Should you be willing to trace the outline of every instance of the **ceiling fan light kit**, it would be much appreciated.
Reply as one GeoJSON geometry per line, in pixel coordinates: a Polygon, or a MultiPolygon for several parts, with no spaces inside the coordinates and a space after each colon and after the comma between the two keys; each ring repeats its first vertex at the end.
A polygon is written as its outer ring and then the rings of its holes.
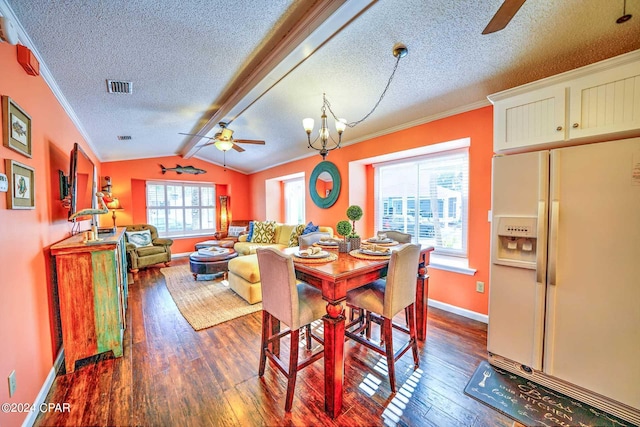
{"type": "Polygon", "coordinates": [[[315,122],[313,118],[307,118],[303,119],[302,123],[307,136],[308,147],[318,151],[324,161],[329,152],[340,147],[342,136],[347,126],[352,128],[364,121],[375,111],[385,95],[392,81],[398,66],[400,59],[404,57],[408,54],[408,49],[404,44],[398,43],[393,47],[392,53],[396,60],[394,68],[383,91],[378,100],[370,112],[366,114],[363,118],[357,121],[349,123],[344,118],[338,118],[331,108],[331,105],[323,92],[323,104],[321,108],[321,118],[318,136],[311,142],[311,136],[315,122]],[[332,137],[329,130],[326,111],[329,110],[335,121],[335,127],[338,134],[337,140],[332,137]],[[315,144],[319,141],[319,145],[315,144]]]}

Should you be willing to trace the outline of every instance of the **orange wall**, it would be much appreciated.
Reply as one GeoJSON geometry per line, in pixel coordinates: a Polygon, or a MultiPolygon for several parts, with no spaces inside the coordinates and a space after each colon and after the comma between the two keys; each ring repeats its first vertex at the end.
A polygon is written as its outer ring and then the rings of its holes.
{"type": "MultiPolygon", "coordinates": [[[[104,185],[104,176],[110,176],[112,183],[112,192],[114,197],[118,197],[124,209],[116,212],[116,224],[121,226],[129,224],[146,223],[146,204],[145,181],[150,180],[181,181],[216,183],[216,196],[228,195],[231,219],[249,219],[250,205],[247,175],[217,166],[205,161],[195,158],[186,159],[176,156],[113,162],[104,162],[102,166],[101,185],[104,185]],[[172,168],[178,165],[186,166],[190,165],[208,171],[204,174],[178,174],[173,171],[168,171],[162,175],[161,164],[167,168],[172,168]]],[[[212,236],[204,237],[180,238],[174,240],[172,247],[172,254],[193,252],[195,243],[212,238],[212,236]]],[[[102,216],[100,220],[101,225],[112,226],[111,212],[102,216]]]]}
{"type": "MultiPolygon", "coordinates": [[[[467,137],[471,138],[470,155],[469,198],[469,233],[468,237],[469,255],[469,266],[477,270],[474,277],[430,268],[429,298],[482,314],[488,314],[488,291],[482,294],[475,291],[475,281],[482,281],[488,284],[490,224],[487,219],[490,207],[491,181],[491,167],[493,132],[492,107],[485,107],[376,138],[332,151],[327,158],[338,166],[342,179],[342,187],[337,202],[327,210],[316,207],[307,194],[305,220],[334,227],[339,220],[346,219],[346,209],[351,203],[363,206],[364,217],[355,223],[358,232],[365,237],[374,233],[373,167],[352,163],[366,158],[467,137]]],[[[280,218],[267,218],[265,207],[266,202],[265,181],[290,174],[304,172],[307,182],[313,169],[322,159],[317,155],[254,174],[250,176],[251,199],[254,203],[251,212],[251,218],[283,220],[280,218]]]]}
{"type": "MultiPolygon", "coordinates": [[[[68,210],[62,208],[59,197],[58,170],[62,170],[68,176],[70,155],[74,142],[78,142],[100,170],[100,166],[92,151],[42,78],[28,75],[17,62],[16,46],[0,42],[0,94],[11,97],[32,119],[32,159],[0,145],[0,171],[8,175],[5,165],[5,159],[12,159],[35,169],[35,210],[7,210],[6,193],[0,193],[0,341],[3,346],[0,356],[0,403],[33,403],[43,385],[60,347],[53,318],[52,286],[49,246],[71,235],[71,226],[67,219],[68,210]],[[13,397],[8,396],[7,378],[12,370],[16,370],[17,390],[13,397]]],[[[7,426],[20,425],[26,414],[0,412],[0,425],[7,426]]]]}

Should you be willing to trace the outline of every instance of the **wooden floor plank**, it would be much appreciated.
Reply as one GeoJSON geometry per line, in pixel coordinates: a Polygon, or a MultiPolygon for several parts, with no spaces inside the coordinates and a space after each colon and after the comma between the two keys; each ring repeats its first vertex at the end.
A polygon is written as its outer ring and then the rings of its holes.
{"type": "MultiPolygon", "coordinates": [[[[135,282],[130,286],[123,358],[103,360],[105,356],[79,363],[75,372],[57,376],[47,397],[47,402],[70,403],[72,411],[41,413],[35,426],[127,425],[146,426],[305,426],[309,425],[336,426],[520,426],[501,414],[465,395],[463,389],[480,361],[486,358],[486,325],[433,308],[429,309],[427,341],[419,344],[420,368],[416,371],[409,351],[396,364],[398,394],[390,393],[385,358],[349,340],[345,344],[345,377],[343,410],[335,420],[324,414],[324,379],[322,359],[299,372],[292,413],[284,413],[286,378],[269,363],[262,379],[258,377],[261,313],[255,313],[200,331],[194,331],[180,313],[170,295],[159,266],[141,270],[135,282]]],[[[399,333],[393,337],[396,349],[406,342],[406,337],[399,333]]],[[[284,339],[281,355],[288,356],[289,342],[284,339]]],[[[188,258],[174,260],[173,265],[188,264],[188,258]]],[[[323,331],[321,321],[317,331],[323,331]]]]}

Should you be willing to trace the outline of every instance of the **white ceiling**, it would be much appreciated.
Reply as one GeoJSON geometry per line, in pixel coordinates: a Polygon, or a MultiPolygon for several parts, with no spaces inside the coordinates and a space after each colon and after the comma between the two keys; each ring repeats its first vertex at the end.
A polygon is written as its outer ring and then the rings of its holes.
{"type": "Polygon", "coordinates": [[[122,0],[92,1],[0,0],[0,12],[17,20],[22,43],[32,47],[41,62],[42,73],[59,95],[101,161],[109,161],[177,155],[185,155],[184,166],[192,155],[222,165],[224,155],[213,146],[194,149],[208,140],[183,136],[179,132],[214,135],[217,121],[230,121],[236,139],[265,139],[266,145],[243,145],[243,154],[232,150],[226,154],[226,167],[249,173],[316,153],[308,148],[300,120],[312,116],[318,124],[324,91],[337,115],[354,122],[370,111],[383,89],[396,61],[391,52],[396,42],[404,43],[409,48],[382,103],[371,117],[355,128],[346,128],[343,143],[348,144],[450,113],[487,105],[486,95],[640,48],[640,0],[627,0],[626,11],[635,16],[623,25],[615,22],[623,11],[623,0],[528,0],[504,30],[488,35],[480,34],[503,0],[302,0],[216,0],[122,0]],[[133,81],[133,94],[107,94],[106,79],[133,81]],[[131,135],[130,141],[118,141],[118,135],[131,135]]]}

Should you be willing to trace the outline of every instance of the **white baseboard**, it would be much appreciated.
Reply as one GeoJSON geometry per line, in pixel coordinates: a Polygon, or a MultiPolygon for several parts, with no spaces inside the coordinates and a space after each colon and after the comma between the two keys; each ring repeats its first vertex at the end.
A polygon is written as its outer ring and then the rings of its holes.
{"type": "Polygon", "coordinates": [[[452,305],[435,300],[429,298],[428,305],[442,310],[478,321],[483,323],[488,324],[488,315],[483,314],[479,313],[452,305]]]}
{"type": "MultiPolygon", "coordinates": [[[[64,360],[64,349],[61,349],[54,363],[54,365],[51,369],[33,404],[33,408],[40,408],[43,403],[44,403],[48,393],[56,377],[56,374],[60,368],[64,360]]],[[[24,427],[31,427],[33,426],[40,411],[31,411],[25,419],[22,425],[24,427]]]]}

